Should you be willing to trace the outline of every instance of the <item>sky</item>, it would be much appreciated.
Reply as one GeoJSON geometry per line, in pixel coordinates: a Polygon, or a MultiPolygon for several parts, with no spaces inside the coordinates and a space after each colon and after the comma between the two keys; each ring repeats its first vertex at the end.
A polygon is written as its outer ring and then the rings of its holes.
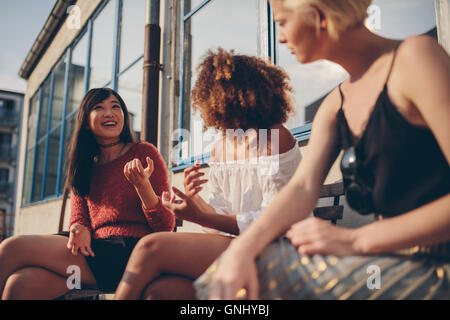
{"type": "Polygon", "coordinates": [[[0,89],[7,90],[16,91],[24,93],[26,89],[26,81],[18,76],[18,72],[25,58],[38,35],[45,23],[56,1],[57,0],[0,0],[0,41],[1,45],[0,56],[0,89]]]}

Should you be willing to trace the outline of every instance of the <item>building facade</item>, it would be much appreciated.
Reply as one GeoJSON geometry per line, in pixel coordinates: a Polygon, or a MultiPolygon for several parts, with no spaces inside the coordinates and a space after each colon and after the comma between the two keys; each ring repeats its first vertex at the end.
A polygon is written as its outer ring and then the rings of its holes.
{"type": "Polygon", "coordinates": [[[17,180],[18,172],[17,168],[19,161],[19,144],[21,139],[20,122],[22,115],[24,94],[10,91],[0,90],[0,241],[13,234],[14,226],[14,220],[16,209],[16,204],[17,180]]]}
{"type": "MultiPolygon", "coordinates": [[[[66,168],[67,145],[70,139],[78,106],[85,92],[94,87],[108,86],[120,92],[133,116],[133,128],[137,135],[142,131],[145,122],[142,116],[143,88],[147,84],[143,81],[145,25],[151,15],[156,16],[161,29],[158,109],[147,117],[157,117],[157,136],[155,141],[170,170],[171,184],[182,187],[183,177],[182,170],[199,158],[207,169],[210,148],[219,135],[210,129],[203,134],[200,114],[191,112],[189,94],[196,77],[196,65],[208,49],[220,47],[240,53],[261,56],[288,70],[295,93],[296,112],[286,124],[299,142],[300,149],[307,148],[313,117],[322,98],[348,76],[339,66],[326,61],[300,66],[286,48],[277,44],[277,27],[273,20],[271,9],[266,0],[132,0],[90,0],[66,1],[58,0],[19,73],[27,82],[22,123],[24,134],[21,141],[16,207],[17,211],[15,234],[54,233],[58,231],[61,204],[66,168]]],[[[387,37],[401,39],[414,34],[423,34],[439,28],[449,16],[448,12],[434,12],[442,6],[435,7],[433,1],[375,0],[369,11],[367,25],[375,32],[387,37]]],[[[357,226],[369,222],[372,218],[358,217],[346,206],[342,225],[357,226]]],[[[336,162],[326,180],[332,182],[342,179],[336,162]]],[[[181,230],[197,230],[197,226],[186,223],[181,230]]],[[[67,227],[69,209],[63,225],[67,227]]]]}

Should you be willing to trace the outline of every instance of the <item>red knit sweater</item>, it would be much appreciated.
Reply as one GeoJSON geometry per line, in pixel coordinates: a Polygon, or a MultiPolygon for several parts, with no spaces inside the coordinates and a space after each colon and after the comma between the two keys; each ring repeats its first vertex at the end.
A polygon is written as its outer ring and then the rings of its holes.
{"type": "Polygon", "coordinates": [[[72,192],[71,197],[71,214],[69,227],[75,223],[79,223],[87,227],[91,232],[93,238],[105,238],[113,236],[142,237],[152,232],[173,230],[175,220],[172,213],[162,206],[160,197],[163,191],[169,191],[168,171],[164,161],[158,151],[152,144],[145,142],[137,142],[125,154],[110,162],[93,166],[89,195],[81,197],[72,192]],[[154,170],[150,178],[151,185],[159,199],[157,206],[149,211],[144,209],[134,187],[126,178],[123,172],[126,163],[136,158],[140,160],[144,167],[148,166],[145,159],[148,155],[153,160],[154,170]]]}

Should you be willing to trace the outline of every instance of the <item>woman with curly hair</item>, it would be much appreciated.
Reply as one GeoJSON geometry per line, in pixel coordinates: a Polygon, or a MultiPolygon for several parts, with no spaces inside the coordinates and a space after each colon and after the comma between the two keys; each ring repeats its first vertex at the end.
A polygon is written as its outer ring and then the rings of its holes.
{"type": "Polygon", "coordinates": [[[175,196],[171,197],[167,192],[163,194],[163,204],[179,218],[199,224],[218,233],[173,233],[161,232],[141,239],[135,247],[115,295],[115,299],[164,299],[195,298],[192,283],[227,247],[233,238],[247,228],[269,204],[277,193],[288,181],[301,159],[301,155],[295,139],[283,124],[291,111],[290,96],[291,91],[286,73],[279,68],[259,58],[236,54],[219,49],[215,52],[209,51],[199,65],[199,75],[192,93],[192,101],[195,108],[200,111],[205,128],[212,127],[222,132],[222,138],[212,147],[209,180],[202,180],[199,163],[185,170],[184,193],[173,186],[175,196]],[[210,198],[207,203],[199,194],[205,182],[209,188],[210,198]],[[176,201],[176,195],[182,199],[176,201]]]}

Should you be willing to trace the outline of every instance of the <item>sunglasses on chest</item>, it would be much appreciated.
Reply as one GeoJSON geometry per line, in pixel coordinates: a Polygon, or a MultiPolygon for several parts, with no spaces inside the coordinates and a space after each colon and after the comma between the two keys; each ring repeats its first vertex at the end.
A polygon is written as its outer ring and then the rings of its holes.
{"type": "Polygon", "coordinates": [[[351,208],[355,210],[361,214],[368,214],[373,212],[372,200],[371,199],[372,193],[370,188],[363,183],[358,178],[357,174],[358,170],[358,162],[355,148],[356,147],[352,146],[344,150],[343,156],[340,165],[344,180],[344,184],[346,187],[346,197],[347,201],[351,208]]]}

